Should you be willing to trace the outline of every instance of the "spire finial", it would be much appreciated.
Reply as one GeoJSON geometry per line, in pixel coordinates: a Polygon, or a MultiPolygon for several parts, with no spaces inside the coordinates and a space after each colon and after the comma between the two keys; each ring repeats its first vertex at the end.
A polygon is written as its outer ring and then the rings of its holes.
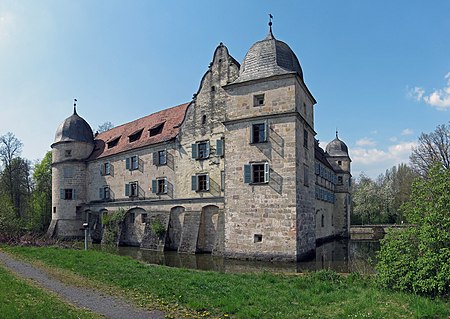
{"type": "Polygon", "coordinates": [[[76,110],[77,100],[75,97],[74,101],[74,105],[73,103],[74,109],[74,114],[77,114],[76,110]]]}
{"type": "Polygon", "coordinates": [[[272,25],[273,15],[269,13],[269,24],[268,22],[269,27],[269,31],[270,35],[271,35],[273,36],[272,31],[272,25]]]}
{"type": "Polygon", "coordinates": [[[336,137],[338,140],[338,129],[336,127],[336,137]]]}

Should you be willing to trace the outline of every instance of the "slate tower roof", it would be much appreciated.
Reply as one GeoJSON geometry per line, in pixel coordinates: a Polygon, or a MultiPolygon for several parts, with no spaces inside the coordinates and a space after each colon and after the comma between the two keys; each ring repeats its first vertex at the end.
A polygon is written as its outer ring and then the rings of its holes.
{"type": "Polygon", "coordinates": [[[349,156],[348,152],[348,148],[346,144],[341,140],[338,138],[338,134],[336,131],[336,138],[332,141],[326,146],[326,152],[331,156],[343,156],[347,157],[349,156]]]}
{"type": "Polygon", "coordinates": [[[62,122],[56,131],[54,143],[74,141],[75,142],[82,142],[93,143],[94,139],[92,130],[89,124],[81,117],[77,113],[74,107],[74,113],[69,117],[62,122]]]}
{"type": "Polygon", "coordinates": [[[266,38],[253,44],[247,53],[241,66],[239,77],[234,83],[238,83],[258,79],[270,77],[275,75],[290,74],[298,74],[303,81],[303,73],[298,59],[295,54],[287,44],[274,38],[271,29],[266,38]]]}

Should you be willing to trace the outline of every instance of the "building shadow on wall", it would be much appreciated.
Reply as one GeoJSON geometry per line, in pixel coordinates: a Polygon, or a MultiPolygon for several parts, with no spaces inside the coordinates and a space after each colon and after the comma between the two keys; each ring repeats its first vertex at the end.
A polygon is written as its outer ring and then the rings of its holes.
{"type": "Polygon", "coordinates": [[[282,194],[283,186],[283,177],[277,173],[277,172],[272,169],[270,169],[270,179],[269,186],[280,195],[282,194]]]}

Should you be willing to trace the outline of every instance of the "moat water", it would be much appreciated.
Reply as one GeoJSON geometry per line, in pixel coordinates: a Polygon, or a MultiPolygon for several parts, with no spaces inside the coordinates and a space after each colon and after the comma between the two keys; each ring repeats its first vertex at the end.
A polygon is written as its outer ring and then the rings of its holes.
{"type": "MultiPolygon", "coordinates": [[[[137,247],[125,247],[109,248],[108,251],[117,253],[117,254],[134,258],[149,264],[165,265],[171,267],[203,270],[232,273],[255,272],[269,271],[270,272],[304,272],[327,269],[342,273],[356,272],[366,274],[370,274],[375,272],[374,267],[376,260],[376,254],[380,246],[379,241],[373,241],[363,240],[359,241],[346,239],[333,241],[319,245],[316,250],[315,256],[308,260],[297,262],[270,262],[246,260],[237,260],[227,259],[209,254],[198,254],[194,255],[177,253],[173,251],[158,252],[141,249],[137,247]]],[[[105,249],[98,245],[94,249],[105,249]]]]}

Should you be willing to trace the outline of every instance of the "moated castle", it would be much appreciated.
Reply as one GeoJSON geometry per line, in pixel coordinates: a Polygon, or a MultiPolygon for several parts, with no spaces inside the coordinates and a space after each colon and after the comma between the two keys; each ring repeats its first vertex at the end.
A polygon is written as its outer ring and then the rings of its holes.
{"type": "Polygon", "coordinates": [[[123,208],[126,212],[119,239],[120,244],[158,250],[174,250],[187,253],[207,252],[227,257],[272,260],[298,260],[315,250],[316,242],[329,238],[348,235],[351,198],[351,184],[350,159],[347,146],[337,137],[322,150],[314,136],[314,106],[316,101],[304,82],[302,69],[296,56],[287,44],[276,39],[270,30],[266,38],[253,44],[247,53],[241,66],[222,43],[215,50],[212,62],[200,82],[200,88],[189,103],[178,105],[94,135],[89,124],[75,112],[58,127],[52,149],[52,221],[48,231],[49,235],[61,238],[83,237],[82,223],[88,220],[92,239],[99,242],[102,237],[102,219],[106,215],[123,208]],[[166,229],[162,236],[155,236],[152,226],[156,222],[166,229]]]}

